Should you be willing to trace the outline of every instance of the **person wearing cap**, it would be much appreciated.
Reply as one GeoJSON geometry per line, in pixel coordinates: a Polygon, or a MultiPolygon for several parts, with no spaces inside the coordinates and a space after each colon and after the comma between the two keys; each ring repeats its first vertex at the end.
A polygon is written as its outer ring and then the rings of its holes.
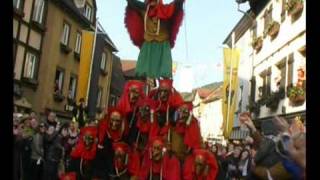
{"type": "Polygon", "coordinates": [[[184,103],[182,96],[177,92],[173,86],[173,80],[169,79],[162,79],[160,80],[159,81],[159,86],[158,88],[151,91],[150,92],[148,96],[152,99],[156,101],[157,120],[158,124],[161,129],[163,128],[162,132],[169,135],[169,128],[167,128],[176,122],[174,122],[175,118],[174,115],[176,110],[180,104],[184,103]]]}
{"type": "Polygon", "coordinates": [[[143,2],[136,0],[127,0],[128,4],[126,9],[125,18],[125,24],[133,44],[140,48],[136,69],[136,76],[141,77],[157,78],[161,77],[172,78],[172,61],[171,50],[174,46],[176,37],[183,18],[183,4],[184,0],[175,0],[169,4],[164,4],[162,0],[146,0],[143,2]]]}
{"type": "Polygon", "coordinates": [[[201,137],[199,124],[198,120],[194,117],[192,112],[193,108],[193,106],[191,102],[183,102],[179,107],[177,111],[178,113],[178,118],[175,124],[176,125],[172,127],[171,140],[171,149],[174,153],[180,160],[182,163],[188,154],[192,152],[193,149],[197,149],[201,148],[201,143],[202,139],[201,137]]]}
{"type": "Polygon", "coordinates": [[[123,142],[117,142],[112,145],[114,153],[113,156],[113,163],[112,161],[113,168],[108,172],[109,178],[110,180],[125,179],[136,179],[138,176],[140,164],[140,160],[139,155],[134,152],[127,143],[123,142]]]}
{"type": "Polygon", "coordinates": [[[42,178],[43,169],[44,155],[44,144],[43,146],[44,135],[46,131],[45,123],[40,123],[36,130],[34,135],[32,137],[31,149],[31,153],[30,174],[31,179],[36,180],[41,180],[42,178]]]}
{"type": "Polygon", "coordinates": [[[98,132],[96,127],[94,126],[86,126],[80,130],[80,133],[79,140],[76,145],[71,152],[70,157],[71,157],[70,166],[69,172],[75,172],[78,179],[87,180],[91,180],[92,175],[94,166],[93,165],[94,160],[96,156],[97,145],[98,141],[97,136],[98,138],[98,132]]]}
{"type": "Polygon", "coordinates": [[[94,171],[94,178],[100,178],[104,179],[108,177],[107,173],[112,167],[112,156],[113,152],[112,145],[113,143],[123,141],[127,141],[128,131],[128,127],[127,122],[125,119],[124,113],[118,108],[114,107],[110,107],[108,111],[107,117],[99,122],[98,127],[98,134],[97,157],[95,158],[94,165],[95,166],[94,171]]]}
{"type": "Polygon", "coordinates": [[[203,149],[197,149],[193,151],[192,155],[188,156],[185,161],[183,168],[183,180],[195,180],[193,179],[202,180],[215,180],[218,172],[218,166],[214,155],[207,150],[203,149]]]}
{"type": "Polygon", "coordinates": [[[152,179],[152,180],[156,179],[165,180],[179,180],[181,179],[180,170],[181,172],[180,164],[179,160],[174,156],[169,155],[166,151],[162,137],[154,137],[150,142],[147,153],[145,153],[139,172],[139,180],[147,180],[152,179]]]}

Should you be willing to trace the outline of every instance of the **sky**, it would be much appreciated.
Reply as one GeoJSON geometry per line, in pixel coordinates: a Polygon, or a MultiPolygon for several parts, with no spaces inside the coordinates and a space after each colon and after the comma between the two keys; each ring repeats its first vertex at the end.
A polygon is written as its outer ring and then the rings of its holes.
{"type": "MultiPolygon", "coordinates": [[[[215,82],[223,80],[223,55],[222,50],[223,42],[243,15],[243,14],[237,11],[238,5],[234,0],[185,0],[185,16],[177,37],[175,46],[172,50],[172,56],[173,60],[177,65],[177,70],[173,77],[174,81],[174,87],[181,92],[189,92],[194,88],[215,82]]],[[[124,24],[124,16],[127,0],[96,0],[97,4],[97,16],[99,21],[114,43],[119,51],[117,55],[122,59],[136,60],[140,50],[132,44],[124,24]]],[[[241,10],[246,11],[249,7],[248,3],[240,5],[241,10]]],[[[172,0],[163,0],[164,3],[172,2],[172,0]]]]}

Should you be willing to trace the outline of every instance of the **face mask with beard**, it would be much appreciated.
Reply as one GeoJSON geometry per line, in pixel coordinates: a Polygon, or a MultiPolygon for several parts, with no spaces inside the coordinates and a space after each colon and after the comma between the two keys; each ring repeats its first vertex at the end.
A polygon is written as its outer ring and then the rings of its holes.
{"type": "Polygon", "coordinates": [[[125,167],[126,163],[126,158],[127,154],[121,149],[116,149],[115,152],[114,159],[115,167],[119,169],[117,170],[121,170],[125,167]]]}
{"type": "Polygon", "coordinates": [[[195,169],[196,175],[201,175],[205,173],[206,173],[207,165],[206,165],[204,157],[200,155],[198,155],[197,157],[196,155],[195,162],[195,169]]]}
{"type": "Polygon", "coordinates": [[[129,100],[130,104],[135,104],[139,98],[140,96],[138,88],[139,87],[133,86],[131,88],[130,86],[129,95],[129,100]]]}
{"type": "Polygon", "coordinates": [[[93,136],[92,136],[88,134],[89,135],[84,135],[83,139],[84,141],[85,146],[87,150],[91,149],[91,148],[93,144],[94,140],[93,136]]]}
{"type": "Polygon", "coordinates": [[[148,120],[150,117],[150,107],[147,105],[141,107],[140,106],[139,111],[141,118],[144,122],[148,120]]]}
{"type": "Polygon", "coordinates": [[[152,155],[152,160],[156,162],[159,162],[162,158],[162,153],[163,153],[162,149],[162,145],[158,143],[154,143],[152,147],[152,153],[151,151],[152,155]]]}
{"type": "Polygon", "coordinates": [[[159,91],[159,97],[162,102],[164,102],[168,101],[169,97],[169,91],[170,93],[169,89],[164,88],[160,88],[159,91]]]}
{"type": "Polygon", "coordinates": [[[121,123],[122,121],[120,113],[116,112],[113,112],[110,117],[110,128],[113,132],[114,131],[120,130],[121,126],[121,123]]]}
{"type": "Polygon", "coordinates": [[[183,122],[187,122],[188,119],[190,114],[188,108],[185,106],[183,106],[179,108],[178,111],[178,120],[183,122]]]}

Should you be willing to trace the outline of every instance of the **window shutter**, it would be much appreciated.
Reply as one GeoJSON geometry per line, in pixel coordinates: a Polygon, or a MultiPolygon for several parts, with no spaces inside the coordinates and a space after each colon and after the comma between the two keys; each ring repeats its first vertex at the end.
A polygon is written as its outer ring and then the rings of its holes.
{"type": "Polygon", "coordinates": [[[270,68],[269,66],[268,71],[266,79],[267,83],[266,91],[267,93],[265,94],[270,95],[271,93],[271,66],[270,68]]]}
{"type": "Polygon", "coordinates": [[[291,53],[288,58],[288,75],[287,84],[288,86],[293,84],[293,62],[294,60],[293,53],[291,53]]]}
{"type": "Polygon", "coordinates": [[[255,101],[256,87],[256,78],[254,75],[251,80],[251,96],[250,97],[253,102],[255,101]]]}

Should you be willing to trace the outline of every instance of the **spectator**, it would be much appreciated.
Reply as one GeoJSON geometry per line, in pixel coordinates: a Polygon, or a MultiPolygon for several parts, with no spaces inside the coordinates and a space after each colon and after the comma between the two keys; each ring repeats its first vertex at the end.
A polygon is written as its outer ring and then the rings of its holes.
{"type": "MultiPolygon", "coordinates": [[[[60,146],[60,140],[59,131],[55,131],[57,130],[52,126],[48,126],[48,129],[44,137],[45,156],[44,173],[44,178],[47,180],[57,180],[58,178],[58,166],[62,158],[63,154],[62,155],[63,151],[61,144],[60,146]]],[[[52,120],[55,116],[56,115],[51,113],[48,118],[50,123],[51,121],[53,125],[54,123],[52,122],[57,122],[52,120]]]]}
{"type": "Polygon", "coordinates": [[[238,164],[238,169],[240,173],[240,179],[246,179],[249,173],[250,173],[251,163],[251,158],[250,151],[248,149],[245,149],[241,152],[240,156],[240,160],[238,164]]]}
{"type": "Polygon", "coordinates": [[[30,163],[31,176],[32,180],[41,180],[42,178],[43,169],[44,155],[43,138],[46,131],[46,128],[44,123],[41,123],[33,136],[33,138],[31,146],[31,165],[30,163]]]}

